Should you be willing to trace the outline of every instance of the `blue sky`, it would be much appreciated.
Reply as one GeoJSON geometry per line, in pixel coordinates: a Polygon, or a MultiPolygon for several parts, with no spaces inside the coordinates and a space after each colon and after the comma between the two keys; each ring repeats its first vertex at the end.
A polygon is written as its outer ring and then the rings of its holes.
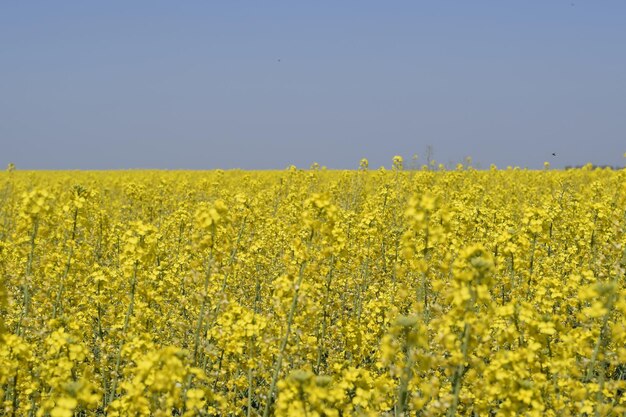
{"type": "Polygon", "coordinates": [[[547,159],[555,167],[587,163],[623,165],[626,146],[626,2],[622,0],[581,0],[283,1],[6,1],[0,2],[0,164],[15,163],[19,169],[124,169],[128,168],[199,169],[227,168],[281,169],[290,164],[306,168],[315,161],[330,168],[356,168],[361,157],[369,158],[371,167],[390,166],[393,155],[424,157],[430,145],[434,159],[448,165],[471,155],[476,164],[540,168],[547,159]]]}

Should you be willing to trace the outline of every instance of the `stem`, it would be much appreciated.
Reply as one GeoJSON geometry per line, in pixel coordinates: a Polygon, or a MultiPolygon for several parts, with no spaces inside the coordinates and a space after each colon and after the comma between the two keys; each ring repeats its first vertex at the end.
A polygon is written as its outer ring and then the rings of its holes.
{"type": "Polygon", "coordinates": [[[514,255],[515,254],[511,253],[510,258],[510,266],[511,264],[510,271],[510,279],[511,287],[510,291],[511,297],[512,298],[514,294],[515,282],[515,264],[514,255]]]}
{"type": "Polygon", "coordinates": [[[57,295],[53,309],[53,319],[56,318],[58,313],[61,309],[61,304],[62,296],[64,289],[64,283],[69,273],[71,266],[71,261],[73,254],[73,247],[71,247],[68,256],[65,269],[60,281],[59,287],[57,295]]]}
{"type": "Polygon", "coordinates": [[[287,327],[281,343],[269,391],[267,397],[266,405],[264,410],[263,417],[268,417],[271,405],[273,403],[272,398],[276,389],[277,382],[284,357],[284,352],[287,345],[297,306],[298,297],[304,274],[305,262],[302,262],[300,268],[297,282],[295,287],[290,310],[287,322],[287,327]]]}
{"type": "Polygon", "coordinates": [[[535,259],[536,244],[537,240],[537,234],[533,234],[533,239],[531,249],[531,253],[529,269],[528,289],[527,294],[527,300],[530,300],[533,280],[532,279],[534,267],[535,259]]]}
{"type": "Polygon", "coordinates": [[[552,245],[553,227],[553,222],[550,223],[549,232],[549,236],[548,243],[549,241],[548,248],[548,257],[552,256],[552,245]]]}
{"type": "Polygon", "coordinates": [[[315,373],[319,375],[320,367],[322,362],[322,358],[325,353],[325,348],[324,343],[326,335],[328,314],[328,310],[331,286],[333,275],[334,266],[335,258],[333,254],[331,257],[331,264],[329,272],[327,277],[326,284],[324,299],[323,304],[323,315],[322,319],[320,336],[318,346],[318,352],[316,364],[316,369],[315,373]]]}
{"type": "Polygon", "coordinates": [[[402,375],[399,388],[398,395],[398,399],[396,412],[396,416],[399,417],[403,416],[405,411],[407,407],[408,397],[408,385],[412,377],[412,368],[413,364],[412,355],[412,350],[408,344],[408,337],[409,329],[405,329],[405,364],[402,375]]]}
{"type": "Polygon", "coordinates": [[[71,261],[73,254],[74,248],[73,244],[75,241],[77,225],[78,208],[76,207],[73,214],[73,223],[72,228],[71,237],[70,241],[72,242],[69,252],[64,273],[61,278],[59,288],[56,299],[53,309],[53,319],[57,317],[57,313],[61,308],[61,303],[65,280],[67,279],[71,266],[71,261]]]}
{"type": "Polygon", "coordinates": [[[592,355],[587,372],[584,379],[584,382],[588,382],[592,379],[592,375],[595,367],[596,362],[602,347],[602,351],[606,342],[606,333],[608,326],[608,322],[612,311],[614,300],[614,295],[612,294],[609,299],[607,305],[607,312],[603,318],[601,329],[593,351],[592,355]]]}
{"type": "MultiPolygon", "coordinates": [[[[247,409],[246,416],[249,417],[251,416],[252,405],[253,387],[253,370],[251,365],[248,370],[248,390],[247,409]]],[[[254,340],[250,340],[249,349],[249,354],[251,358],[254,354],[253,344],[254,340]]]]}
{"type": "Polygon", "coordinates": [[[208,301],[208,291],[209,281],[211,274],[211,270],[213,255],[213,246],[211,249],[207,262],[206,270],[204,287],[203,300],[200,311],[194,339],[194,349],[193,360],[194,366],[197,366],[198,360],[198,352],[200,341],[201,332],[203,325],[204,316],[208,301]]]}
{"type": "Polygon", "coordinates": [[[466,323],[464,327],[462,347],[463,360],[457,367],[454,374],[452,385],[453,402],[447,414],[448,417],[452,417],[456,415],[456,411],[458,406],[459,398],[460,391],[462,383],[462,378],[464,374],[465,368],[465,363],[467,359],[467,352],[469,343],[470,329],[470,325],[466,323]]]}
{"type": "MultiPolygon", "coordinates": [[[[427,324],[430,318],[429,306],[428,291],[428,283],[427,278],[428,270],[428,266],[427,267],[426,271],[422,272],[422,279],[421,281],[423,293],[424,316],[425,318],[427,324]]],[[[425,240],[423,252],[423,256],[426,262],[426,265],[431,265],[430,264],[430,251],[428,250],[429,242],[429,224],[430,216],[427,211],[425,218],[426,225],[425,232],[425,240]]]]}
{"type": "Polygon", "coordinates": [[[27,262],[23,287],[24,306],[23,307],[22,313],[17,324],[16,333],[19,337],[23,334],[22,323],[25,318],[29,315],[31,297],[28,282],[31,276],[32,272],[32,265],[34,256],[34,252],[36,243],[35,242],[38,230],[39,224],[38,218],[35,218],[33,226],[33,230],[31,235],[30,244],[30,250],[27,262]]]}
{"type": "Polygon", "coordinates": [[[130,319],[133,313],[136,283],[136,279],[138,266],[138,261],[135,262],[131,284],[130,300],[127,312],[126,314],[122,331],[122,336],[120,341],[116,358],[115,368],[113,378],[111,385],[111,391],[109,397],[109,403],[113,401],[115,394],[119,377],[119,372],[121,361],[121,352],[124,341],[125,336],[129,325],[130,319]]]}
{"type": "Polygon", "coordinates": [[[15,375],[13,379],[12,393],[13,395],[12,402],[12,417],[16,417],[16,412],[18,405],[17,385],[19,369],[17,369],[15,375]]]}
{"type": "MultiPolygon", "coordinates": [[[[214,310],[211,315],[211,320],[208,326],[210,328],[216,319],[219,314],[222,304],[222,300],[226,291],[228,285],[228,281],[229,275],[225,272],[217,303],[214,310]]],[[[240,242],[246,225],[246,221],[247,217],[244,217],[236,240],[235,245],[231,252],[228,265],[228,270],[229,272],[236,259],[237,254],[240,242]]]]}

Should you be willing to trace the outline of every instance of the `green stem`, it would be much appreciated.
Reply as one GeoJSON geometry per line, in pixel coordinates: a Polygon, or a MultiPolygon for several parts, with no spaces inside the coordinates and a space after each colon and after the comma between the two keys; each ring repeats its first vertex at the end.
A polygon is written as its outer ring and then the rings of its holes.
{"type": "MultiPolygon", "coordinates": [[[[253,384],[253,370],[251,365],[248,370],[248,388],[247,409],[246,416],[249,417],[251,416],[252,408],[253,384]]],[[[254,341],[252,338],[249,343],[249,358],[253,357],[254,353],[254,341]]]]}
{"type": "Polygon", "coordinates": [[[71,261],[73,254],[73,246],[68,254],[68,258],[66,262],[66,266],[63,274],[61,278],[57,295],[53,309],[53,320],[57,317],[58,312],[61,310],[62,298],[64,287],[65,280],[66,280],[70,270],[71,266],[71,261]]]}
{"type": "Polygon", "coordinates": [[[24,305],[19,320],[17,324],[16,333],[19,337],[23,334],[22,323],[24,319],[28,317],[30,309],[31,296],[29,286],[29,281],[32,274],[32,267],[34,256],[35,247],[36,243],[35,243],[39,225],[38,218],[35,218],[30,241],[30,251],[28,257],[24,281],[22,289],[23,289],[24,305]]]}
{"type": "Polygon", "coordinates": [[[77,224],[78,208],[75,208],[73,215],[73,222],[70,242],[71,240],[72,244],[70,247],[65,269],[60,281],[59,287],[57,295],[53,309],[53,319],[56,318],[58,313],[61,308],[62,297],[64,289],[64,285],[69,273],[71,266],[71,262],[73,254],[74,249],[73,245],[75,241],[77,224]]]}
{"type": "Polygon", "coordinates": [[[13,397],[12,400],[12,417],[16,417],[16,412],[19,404],[18,401],[17,389],[18,375],[19,369],[17,369],[15,375],[13,379],[12,390],[13,397]]]}
{"type": "Polygon", "coordinates": [[[335,258],[333,254],[330,259],[331,264],[329,272],[327,277],[323,304],[323,312],[322,317],[321,330],[318,335],[319,335],[317,358],[315,372],[317,374],[319,374],[323,356],[326,352],[325,351],[325,341],[327,328],[328,314],[329,316],[328,309],[330,302],[330,291],[332,282],[335,258]]]}
{"type": "Polygon", "coordinates": [[[462,361],[457,367],[453,376],[452,389],[453,398],[451,407],[448,411],[447,416],[452,417],[456,415],[456,411],[458,406],[459,400],[460,391],[462,383],[462,378],[464,374],[465,368],[465,363],[467,360],[467,354],[469,343],[470,329],[470,325],[466,323],[464,327],[462,347],[462,351],[463,357],[462,361]]]}
{"type": "Polygon", "coordinates": [[[607,306],[607,313],[604,315],[601,328],[600,333],[596,341],[592,355],[584,380],[585,383],[591,381],[597,360],[602,347],[602,351],[606,343],[606,338],[605,338],[608,326],[608,322],[612,311],[614,300],[614,295],[611,295],[608,301],[607,306]]]}
{"type": "Polygon", "coordinates": [[[204,287],[203,300],[198,318],[198,322],[196,328],[194,339],[194,348],[193,361],[195,367],[198,363],[198,354],[201,336],[201,333],[203,326],[204,317],[208,302],[208,292],[209,282],[211,274],[211,270],[213,255],[213,249],[211,246],[211,250],[207,262],[206,270],[204,287]]]}
{"type": "Polygon", "coordinates": [[[138,261],[136,261],[134,267],[131,285],[130,296],[130,300],[125,318],[120,342],[118,348],[113,376],[109,398],[109,403],[113,401],[115,397],[115,393],[119,377],[119,373],[121,362],[121,352],[127,330],[128,330],[130,319],[133,313],[134,305],[137,272],[138,266],[138,261]]]}
{"type": "Polygon", "coordinates": [[[408,334],[410,330],[406,328],[405,333],[405,363],[398,391],[398,399],[396,411],[396,417],[404,416],[405,411],[407,407],[409,394],[408,385],[413,375],[412,372],[413,361],[411,348],[408,344],[408,334]]]}
{"type": "Polygon", "coordinates": [[[269,415],[270,408],[273,402],[273,398],[284,357],[284,353],[288,342],[297,306],[299,292],[303,279],[304,274],[305,262],[302,262],[300,268],[297,282],[294,289],[294,292],[287,322],[287,327],[281,343],[272,378],[269,391],[266,400],[266,405],[264,410],[263,417],[268,417],[269,415]]]}

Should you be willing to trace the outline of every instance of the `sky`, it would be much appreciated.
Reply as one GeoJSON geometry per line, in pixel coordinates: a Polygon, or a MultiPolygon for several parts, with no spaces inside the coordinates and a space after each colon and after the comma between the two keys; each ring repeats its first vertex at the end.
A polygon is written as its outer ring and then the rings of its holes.
{"type": "Polygon", "coordinates": [[[390,166],[394,154],[423,164],[430,148],[430,158],[451,166],[470,156],[477,167],[506,166],[541,168],[546,160],[555,168],[588,163],[624,166],[626,147],[626,0],[491,0],[225,1],[31,1],[5,0],[0,3],[0,169],[13,162],[20,169],[282,169],[292,164],[307,169],[314,161],[331,169],[356,169],[361,158],[369,158],[370,167],[390,166]]]}

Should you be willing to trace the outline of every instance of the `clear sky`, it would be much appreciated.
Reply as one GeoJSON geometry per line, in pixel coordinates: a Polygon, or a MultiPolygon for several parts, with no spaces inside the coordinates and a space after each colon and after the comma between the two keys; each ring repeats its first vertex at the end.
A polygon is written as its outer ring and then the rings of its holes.
{"type": "Polygon", "coordinates": [[[393,155],[424,157],[431,145],[434,159],[448,165],[471,155],[476,164],[538,168],[547,160],[555,167],[587,163],[623,165],[626,148],[626,0],[563,0],[259,1],[33,1],[3,0],[0,4],[0,164],[15,163],[18,169],[123,169],[127,168],[204,169],[223,168],[282,169],[291,164],[308,168],[314,161],[332,168],[356,168],[361,157],[368,157],[371,167],[390,166],[393,155]]]}

